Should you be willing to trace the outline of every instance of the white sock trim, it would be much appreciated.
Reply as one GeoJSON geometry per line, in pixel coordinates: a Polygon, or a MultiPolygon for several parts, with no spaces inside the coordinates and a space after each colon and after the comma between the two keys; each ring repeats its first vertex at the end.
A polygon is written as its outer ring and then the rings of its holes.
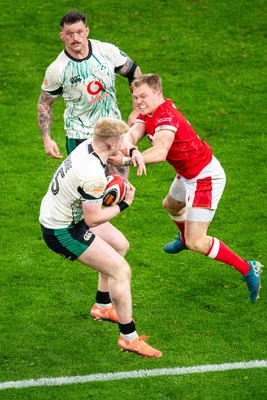
{"type": "Polygon", "coordinates": [[[182,222],[186,220],[186,213],[182,214],[184,215],[178,216],[174,216],[170,214],[169,214],[172,220],[179,222],[182,222]]]}
{"type": "Polygon", "coordinates": [[[105,304],[99,303],[94,303],[101,309],[107,309],[111,307],[112,305],[112,303],[105,304]]]}
{"type": "Polygon", "coordinates": [[[220,242],[217,238],[213,238],[213,245],[208,255],[209,258],[214,259],[218,254],[220,246],[220,242]]]}
{"type": "Polygon", "coordinates": [[[138,336],[137,332],[135,331],[129,334],[122,334],[121,332],[121,335],[125,340],[130,341],[131,341],[137,338],[138,336]]]}

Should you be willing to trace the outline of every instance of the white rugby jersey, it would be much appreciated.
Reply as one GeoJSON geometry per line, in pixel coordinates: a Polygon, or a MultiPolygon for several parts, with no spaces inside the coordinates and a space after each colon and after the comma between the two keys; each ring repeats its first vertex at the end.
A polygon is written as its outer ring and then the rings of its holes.
{"type": "Polygon", "coordinates": [[[86,139],[93,136],[93,129],[96,122],[103,117],[109,117],[121,119],[121,115],[117,105],[115,85],[116,74],[115,69],[124,65],[128,57],[125,53],[121,52],[117,47],[111,44],[89,39],[89,55],[84,59],[80,60],[74,58],[68,54],[66,50],[62,51],[54,62],[47,68],[44,81],[41,88],[52,95],[61,95],[67,105],[64,114],[64,127],[67,137],[78,139],[86,139]]]}
{"type": "Polygon", "coordinates": [[[65,228],[75,224],[83,219],[82,206],[83,202],[91,203],[102,202],[103,194],[107,181],[105,174],[105,166],[94,151],[91,142],[90,138],[78,146],[61,164],[55,173],[50,183],[48,190],[41,203],[40,215],[39,220],[42,225],[49,229],[65,228]]]}

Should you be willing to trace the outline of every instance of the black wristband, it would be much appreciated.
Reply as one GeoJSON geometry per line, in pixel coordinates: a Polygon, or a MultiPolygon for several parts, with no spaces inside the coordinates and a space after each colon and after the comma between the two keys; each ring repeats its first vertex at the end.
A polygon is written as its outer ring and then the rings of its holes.
{"type": "Polygon", "coordinates": [[[125,201],[121,201],[121,202],[117,204],[119,206],[120,210],[121,213],[124,209],[125,209],[129,207],[129,206],[125,201]]]}
{"type": "Polygon", "coordinates": [[[133,151],[138,150],[138,149],[134,147],[135,148],[131,148],[129,152],[130,157],[132,157],[133,151]]]}

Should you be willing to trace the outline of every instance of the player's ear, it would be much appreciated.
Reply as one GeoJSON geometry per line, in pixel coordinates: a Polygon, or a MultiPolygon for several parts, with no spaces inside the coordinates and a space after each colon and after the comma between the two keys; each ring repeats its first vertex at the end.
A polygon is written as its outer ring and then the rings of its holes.
{"type": "Polygon", "coordinates": [[[63,42],[64,40],[64,33],[61,31],[59,34],[60,37],[63,42]]]}
{"type": "Polygon", "coordinates": [[[107,149],[108,149],[108,151],[114,150],[115,146],[114,142],[113,142],[107,140],[105,144],[107,149]]]}
{"type": "Polygon", "coordinates": [[[90,31],[89,27],[86,27],[86,35],[88,38],[90,31]]]}

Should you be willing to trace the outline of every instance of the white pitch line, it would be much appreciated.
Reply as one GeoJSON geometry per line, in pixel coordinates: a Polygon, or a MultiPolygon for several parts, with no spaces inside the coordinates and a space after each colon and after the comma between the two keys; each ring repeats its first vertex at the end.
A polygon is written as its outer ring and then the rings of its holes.
{"type": "Polygon", "coordinates": [[[212,372],[216,372],[232,370],[247,369],[267,367],[267,360],[257,360],[253,361],[218,364],[213,364],[194,366],[190,367],[168,368],[145,370],[140,370],[123,372],[109,373],[101,373],[82,376],[63,377],[55,378],[44,378],[25,380],[1,382],[0,385],[0,390],[10,389],[15,388],[15,389],[32,387],[51,386],[57,386],[82,383],[98,381],[109,381],[125,379],[140,378],[159,376],[181,375],[199,373],[212,372]]]}

